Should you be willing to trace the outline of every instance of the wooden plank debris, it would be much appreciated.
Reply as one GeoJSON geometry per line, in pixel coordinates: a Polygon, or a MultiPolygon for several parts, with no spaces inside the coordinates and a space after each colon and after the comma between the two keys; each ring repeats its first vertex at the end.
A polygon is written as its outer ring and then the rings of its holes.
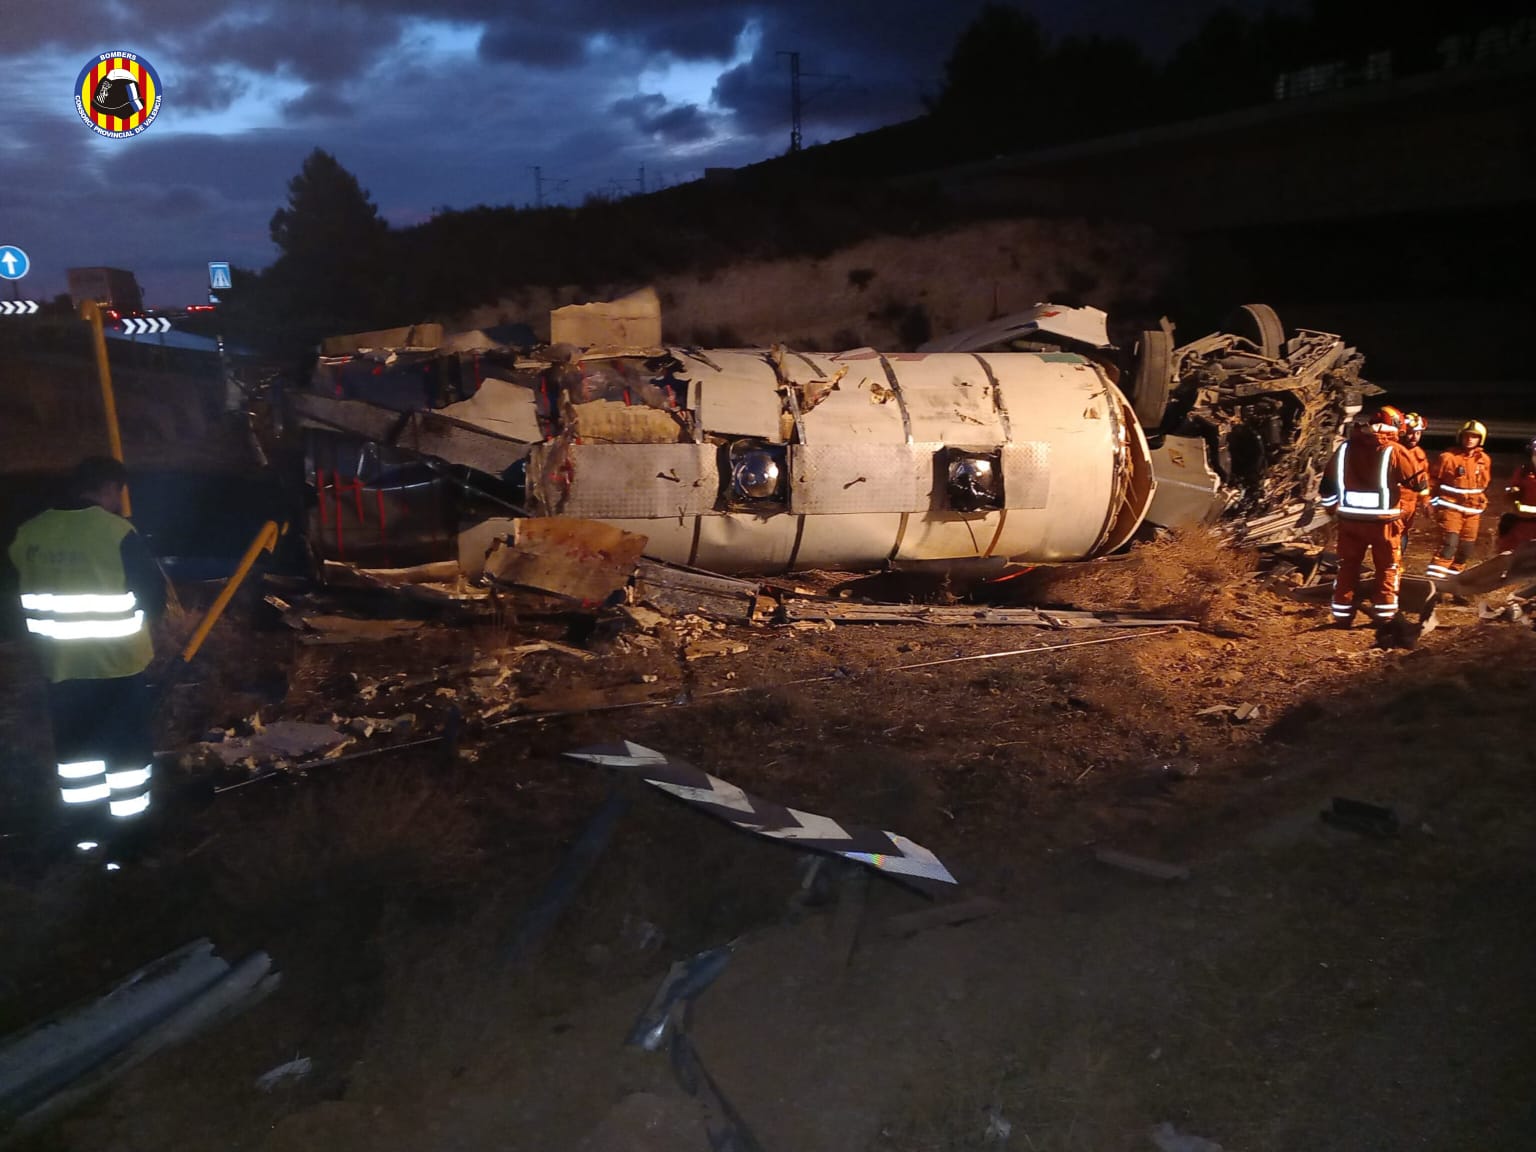
{"type": "Polygon", "coordinates": [[[914,623],[946,626],[975,625],[1033,626],[1061,629],[1189,625],[1192,621],[1110,613],[1026,608],[1003,608],[975,605],[951,606],[912,604],[870,604],[822,600],[791,600],[782,603],[779,619],[784,623],[828,621],[836,623],[914,623]]]}
{"type": "Polygon", "coordinates": [[[753,616],[760,587],[756,582],[690,571],[643,558],[639,563],[635,578],[635,599],[670,615],[697,615],[724,621],[749,622],[753,616]]]}

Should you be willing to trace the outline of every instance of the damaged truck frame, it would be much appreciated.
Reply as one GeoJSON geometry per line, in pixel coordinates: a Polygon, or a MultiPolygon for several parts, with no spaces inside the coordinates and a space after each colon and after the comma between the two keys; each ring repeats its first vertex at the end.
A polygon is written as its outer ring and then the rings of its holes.
{"type": "Polygon", "coordinates": [[[1103,312],[1041,305],[1024,352],[986,332],[952,350],[885,354],[867,348],[836,352],[659,347],[659,324],[600,328],[603,338],[524,349],[500,342],[495,331],[449,335],[434,325],[327,340],[311,388],[288,394],[289,435],[302,435],[310,547],[315,559],[368,569],[452,561],[462,576],[479,578],[488,551],[515,534],[523,516],[595,520],[646,538],[645,555],[661,561],[735,574],[967,565],[991,568],[1090,559],[1121,549],[1143,525],[1222,524],[1258,543],[1307,531],[1321,474],[1337,435],[1369,386],[1358,377],[1362,357],[1330,334],[1300,331],[1281,347],[1276,331],[1254,337],[1219,333],[1174,350],[1169,329],[1146,334],[1133,356],[1123,357],[1102,338],[1103,312]],[[1050,331],[1063,313],[1073,313],[1065,338],[1050,331]]]}

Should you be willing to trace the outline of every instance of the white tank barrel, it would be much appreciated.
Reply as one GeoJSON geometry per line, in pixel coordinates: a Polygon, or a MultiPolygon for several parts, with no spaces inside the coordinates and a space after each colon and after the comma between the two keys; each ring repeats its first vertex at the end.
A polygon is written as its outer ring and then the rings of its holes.
{"type": "Polygon", "coordinates": [[[601,520],[650,538],[647,553],[662,560],[721,571],[759,573],[818,568],[865,570],[891,562],[997,558],[1041,562],[1083,559],[1115,550],[1133,535],[1152,500],[1153,480],[1147,441],[1126,398],[1093,362],[1072,353],[882,354],[867,349],[831,354],[760,350],[668,351],[680,368],[669,381],[686,392],[677,405],[693,417],[603,400],[569,404],[567,434],[535,447],[529,457],[529,498],[535,513],[601,520]]]}

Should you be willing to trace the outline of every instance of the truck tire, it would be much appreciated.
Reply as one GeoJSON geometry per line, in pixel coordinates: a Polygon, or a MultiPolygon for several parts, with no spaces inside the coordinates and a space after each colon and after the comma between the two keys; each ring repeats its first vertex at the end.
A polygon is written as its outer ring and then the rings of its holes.
{"type": "Polygon", "coordinates": [[[1169,333],[1162,330],[1146,330],[1141,333],[1136,342],[1134,371],[1130,391],[1132,406],[1140,423],[1148,433],[1156,431],[1162,422],[1168,401],[1172,378],[1173,344],[1169,333]]]}
{"type": "Polygon", "coordinates": [[[1266,358],[1277,359],[1282,358],[1285,340],[1284,329],[1274,309],[1267,304],[1248,304],[1241,307],[1233,323],[1233,332],[1252,341],[1266,358]]]}

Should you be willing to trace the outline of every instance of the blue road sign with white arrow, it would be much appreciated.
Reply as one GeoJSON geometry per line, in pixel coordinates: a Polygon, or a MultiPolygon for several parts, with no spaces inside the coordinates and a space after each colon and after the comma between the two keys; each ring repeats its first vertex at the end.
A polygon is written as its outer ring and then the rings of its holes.
{"type": "Polygon", "coordinates": [[[209,270],[209,288],[213,291],[232,289],[230,265],[228,262],[210,262],[208,266],[209,270]]]}
{"type": "Polygon", "coordinates": [[[24,251],[17,247],[10,245],[0,245],[0,279],[16,281],[22,278],[28,273],[30,266],[30,259],[24,251]]]}

